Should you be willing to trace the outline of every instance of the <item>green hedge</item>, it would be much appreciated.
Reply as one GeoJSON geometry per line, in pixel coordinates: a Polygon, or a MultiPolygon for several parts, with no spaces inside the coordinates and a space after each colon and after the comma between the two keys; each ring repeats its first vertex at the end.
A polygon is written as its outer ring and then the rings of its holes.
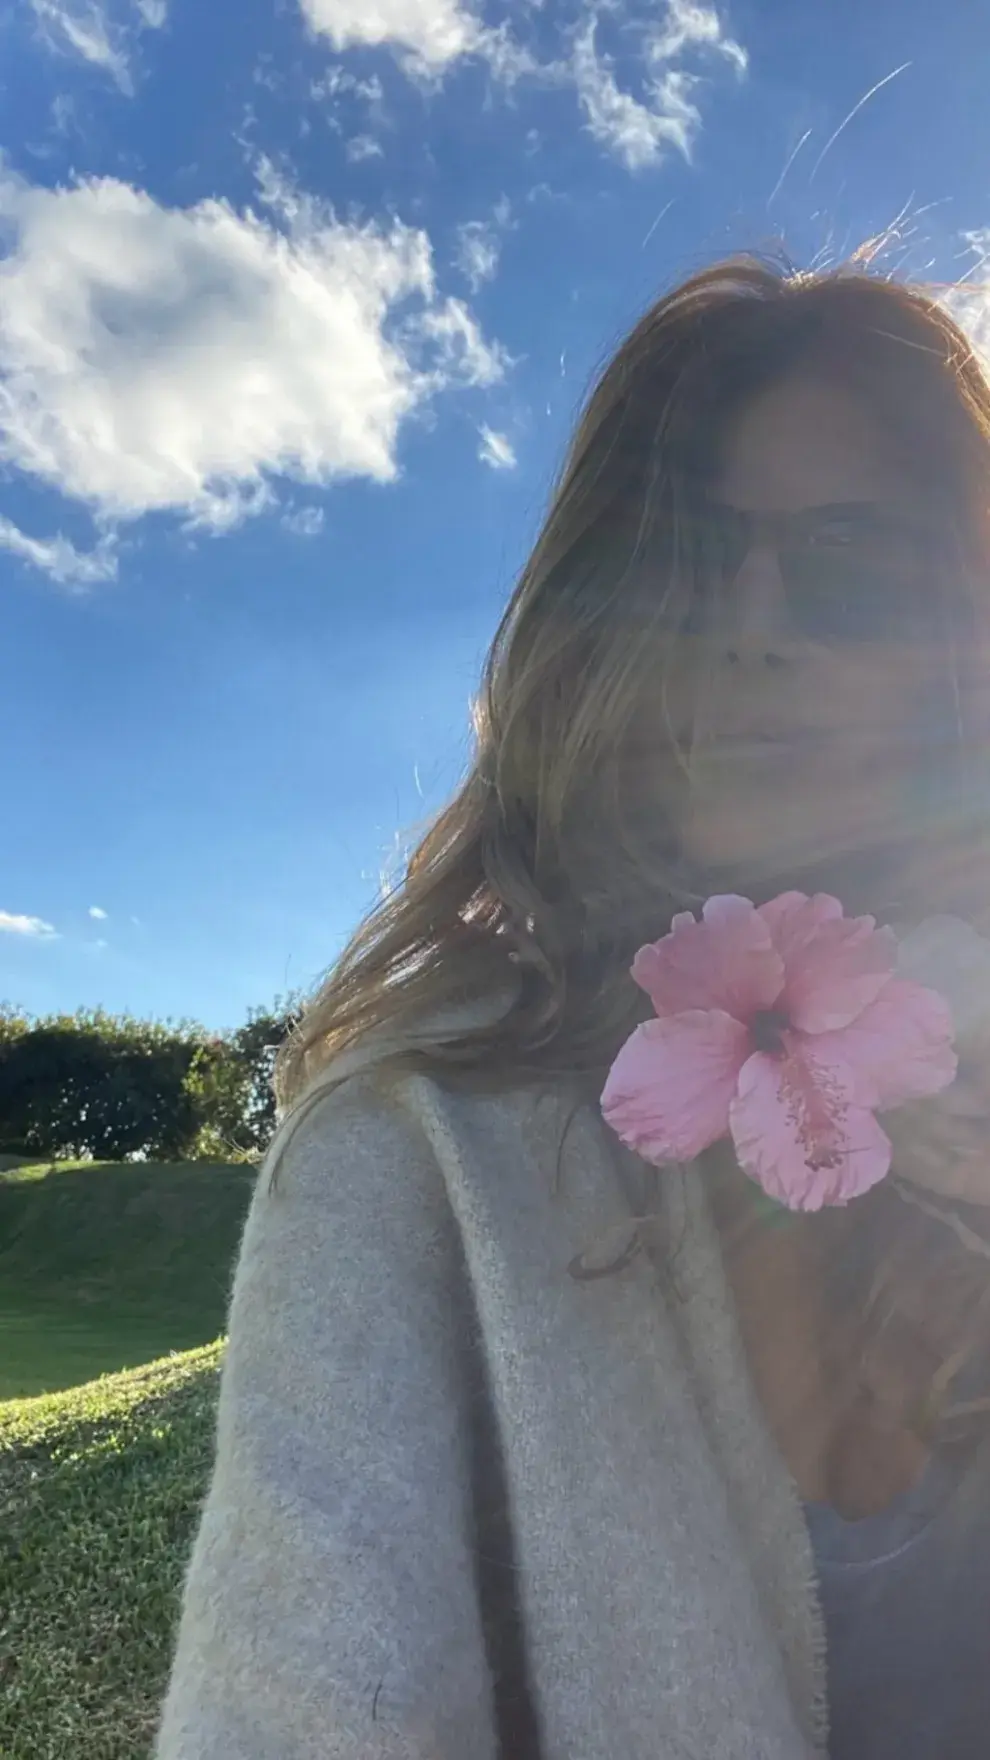
{"type": "Polygon", "coordinates": [[[299,1018],[299,1005],[291,1001],[253,1012],[243,1026],[226,1034],[210,1034],[196,1023],[146,1021],[96,1010],[32,1019],[9,1007],[0,1008],[0,1153],[31,1158],[155,1159],[169,1161],[211,1155],[229,1158],[263,1154],[274,1124],[275,1105],[271,1082],[276,1051],[299,1018]]]}

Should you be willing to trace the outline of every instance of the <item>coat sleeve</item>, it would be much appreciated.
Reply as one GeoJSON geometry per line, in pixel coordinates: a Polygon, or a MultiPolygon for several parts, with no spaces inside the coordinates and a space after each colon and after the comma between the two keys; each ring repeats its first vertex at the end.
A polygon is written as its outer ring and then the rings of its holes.
{"type": "Polygon", "coordinates": [[[290,1137],[273,1192],[263,1168],[248,1216],[233,1284],[213,1472],[188,1568],[170,1681],[159,1724],[156,1760],[483,1760],[496,1760],[497,1739],[472,1550],[469,1387],[464,1350],[477,1348],[466,1325],[459,1237],[439,1168],[421,1128],[399,1099],[371,1091],[365,1074],[321,1100],[290,1137]]]}

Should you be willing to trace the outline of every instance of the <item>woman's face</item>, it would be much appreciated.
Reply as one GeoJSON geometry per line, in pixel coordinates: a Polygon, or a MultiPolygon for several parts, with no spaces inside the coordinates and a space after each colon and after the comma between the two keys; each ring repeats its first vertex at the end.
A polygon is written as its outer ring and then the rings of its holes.
{"type": "Polygon", "coordinates": [[[924,809],[923,774],[943,765],[947,788],[954,772],[958,719],[945,603],[952,594],[963,612],[962,586],[950,581],[951,534],[926,507],[926,489],[867,405],[837,384],[809,378],[786,382],[760,396],[731,428],[701,516],[701,531],[715,533],[712,601],[703,632],[686,638],[686,658],[667,695],[676,722],[683,731],[695,718],[696,747],[679,829],[684,850],[694,861],[744,875],[797,871],[843,849],[868,850],[917,831],[924,809]]]}

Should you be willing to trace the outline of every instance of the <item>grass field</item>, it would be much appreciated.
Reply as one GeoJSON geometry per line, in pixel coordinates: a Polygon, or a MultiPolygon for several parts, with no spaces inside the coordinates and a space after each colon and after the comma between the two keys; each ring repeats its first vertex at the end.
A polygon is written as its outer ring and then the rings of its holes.
{"type": "Polygon", "coordinates": [[[216,1339],[224,1326],[231,1269],[256,1173],[250,1165],[60,1163],[53,1166],[26,1166],[0,1171],[0,1400],[59,1390],[216,1339]]]}
{"type": "Polygon", "coordinates": [[[147,1760],[167,1675],[183,1570],[209,1473],[222,1340],[203,1348],[59,1394],[0,1404],[0,1760],[147,1760]]]}
{"type": "Polygon", "coordinates": [[[210,1468],[216,1396],[231,1273],[256,1173],[250,1165],[65,1164],[0,1168],[0,1760],[146,1760],[166,1680],[183,1571],[210,1468]]]}

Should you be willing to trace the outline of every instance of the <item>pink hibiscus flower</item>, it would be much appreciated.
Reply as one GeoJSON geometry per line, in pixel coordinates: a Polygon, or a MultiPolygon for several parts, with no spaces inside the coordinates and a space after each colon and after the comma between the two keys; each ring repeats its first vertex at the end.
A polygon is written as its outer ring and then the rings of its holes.
{"type": "Polygon", "coordinates": [[[700,923],[689,912],[675,916],[669,935],[639,951],[631,968],[635,981],[651,998],[657,1017],[636,1028],[612,1065],[602,1097],[603,1116],[625,1144],[651,1163],[686,1162],[729,1133],[740,1165],[772,1198],[797,1211],[845,1203],[882,1179],[889,1170],[892,1146],[873,1113],[940,1091],[957,1073],[949,1006],[937,992],[894,976],[898,945],[891,929],[878,929],[873,917],[846,919],[838,899],[789,891],[758,908],[742,896],[715,896],[704,905],[700,923]]]}

